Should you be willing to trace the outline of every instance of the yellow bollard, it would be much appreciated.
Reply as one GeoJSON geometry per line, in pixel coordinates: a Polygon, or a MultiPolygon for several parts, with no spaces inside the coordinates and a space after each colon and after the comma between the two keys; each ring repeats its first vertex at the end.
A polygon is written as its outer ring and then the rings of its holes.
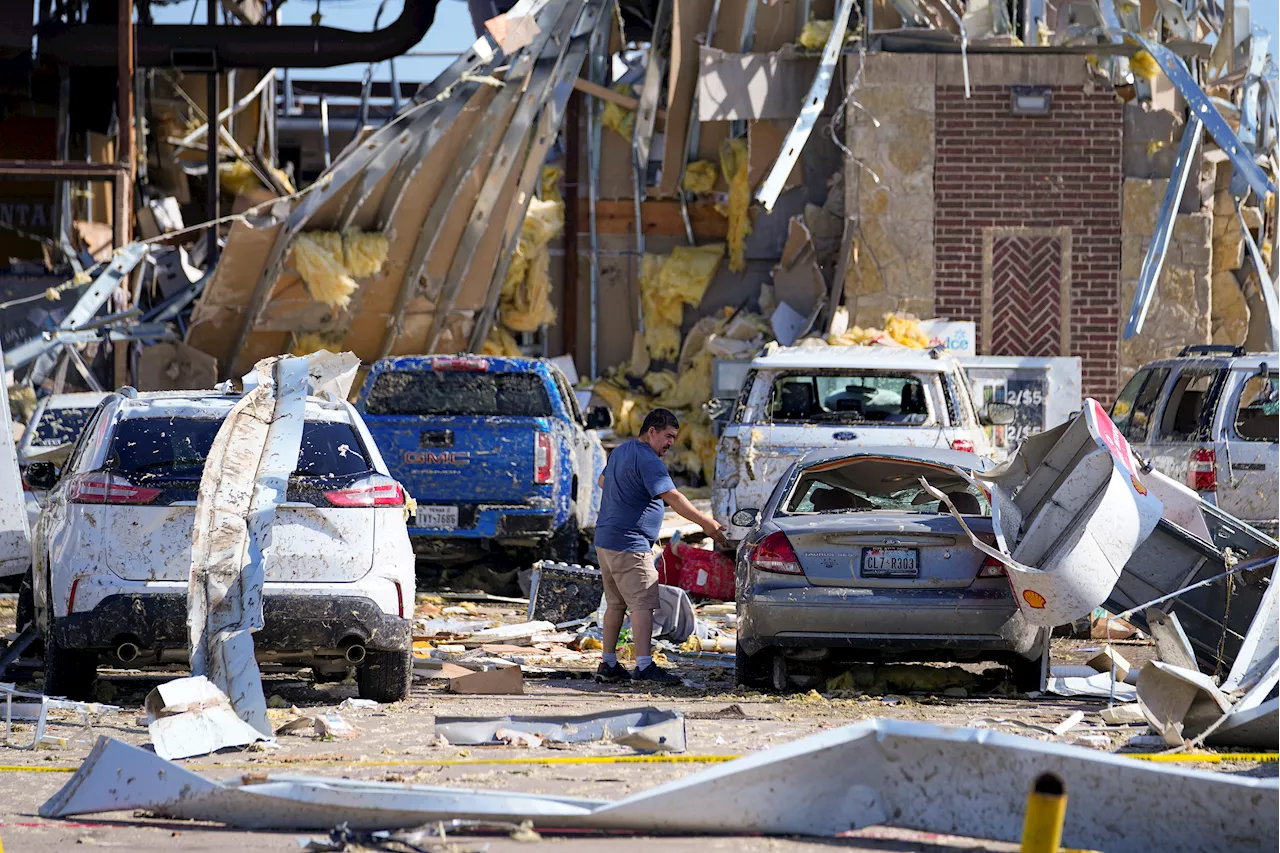
{"type": "Polygon", "coordinates": [[[1063,780],[1054,774],[1045,773],[1035,779],[1028,799],[1021,845],[1021,853],[1059,853],[1067,803],[1067,796],[1063,780]]]}

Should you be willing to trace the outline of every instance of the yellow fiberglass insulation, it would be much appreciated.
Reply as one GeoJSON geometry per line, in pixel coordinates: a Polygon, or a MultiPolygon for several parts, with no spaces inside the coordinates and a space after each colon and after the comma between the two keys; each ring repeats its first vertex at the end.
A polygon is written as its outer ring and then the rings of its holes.
{"type": "MultiPolygon", "coordinates": [[[[604,105],[600,115],[602,125],[612,130],[628,140],[632,137],[635,115],[634,111],[608,100],[604,105]]],[[[614,85],[613,90],[628,97],[632,96],[632,90],[630,85],[623,83],[614,85]]]]}
{"type": "Polygon", "coordinates": [[[496,324],[491,329],[482,347],[481,354],[491,356],[519,357],[523,355],[514,338],[507,330],[496,324]]]}
{"type": "Polygon", "coordinates": [[[342,236],[334,232],[307,232],[299,235],[294,241],[293,248],[294,265],[312,297],[323,304],[343,309],[349,305],[351,295],[357,288],[356,282],[347,274],[342,261],[342,236]]]}
{"type": "Polygon", "coordinates": [[[653,407],[651,401],[620,386],[611,381],[606,380],[595,383],[594,392],[604,400],[613,414],[615,433],[621,437],[637,436],[645,416],[653,407]]]}
{"type": "Polygon", "coordinates": [[[340,351],[344,336],[343,332],[306,332],[294,335],[294,342],[289,354],[299,357],[306,356],[324,350],[335,352],[340,351]]]}
{"type": "Polygon", "coordinates": [[[686,192],[698,195],[711,193],[715,186],[718,176],[716,164],[706,160],[700,160],[689,163],[685,170],[682,181],[682,188],[686,192]]]}
{"type": "MultiPolygon", "coordinates": [[[[231,163],[224,163],[219,166],[219,181],[220,189],[234,195],[243,195],[249,191],[265,188],[263,183],[248,163],[238,159],[231,163]]],[[[290,192],[294,192],[294,188],[286,172],[272,167],[271,172],[283,188],[290,192]]]]}
{"type": "Polygon", "coordinates": [[[919,320],[910,314],[902,314],[886,313],[884,317],[884,329],[854,326],[840,336],[830,336],[826,341],[832,346],[851,346],[881,343],[920,349],[927,349],[930,345],[930,339],[920,326],[919,320]]]}
{"type": "Polygon", "coordinates": [[[745,268],[745,243],[752,230],[749,212],[751,190],[748,178],[748,148],[746,139],[732,139],[722,143],[720,151],[721,170],[729,186],[728,200],[725,209],[725,214],[728,220],[727,236],[730,270],[741,273],[745,268]]]}
{"type": "Polygon", "coordinates": [[[799,45],[811,50],[822,50],[829,39],[834,27],[834,20],[810,20],[804,26],[798,40],[799,45]]]}
{"type": "Polygon", "coordinates": [[[531,332],[554,321],[556,315],[550,300],[551,292],[549,242],[564,229],[564,205],[562,201],[536,198],[532,198],[521,229],[521,236],[503,285],[500,306],[502,324],[512,331],[531,332]]]}
{"type": "Polygon", "coordinates": [[[357,279],[371,277],[380,272],[388,254],[388,241],[385,235],[378,232],[368,233],[355,229],[350,229],[341,235],[343,261],[348,274],[357,279]]]}
{"type": "Polygon", "coordinates": [[[1150,81],[1155,79],[1161,72],[1159,64],[1151,54],[1144,50],[1138,50],[1129,60],[1129,68],[1136,77],[1150,81]]]}
{"type": "Polygon", "coordinates": [[[559,184],[566,174],[561,166],[545,166],[541,171],[540,191],[539,196],[546,200],[564,202],[559,189],[559,184]]]}
{"type": "Polygon", "coordinates": [[[724,243],[697,247],[676,247],[667,258],[647,254],[643,257],[640,283],[645,325],[645,339],[651,359],[675,360],[679,353],[683,305],[698,306],[724,255],[724,243]]]}

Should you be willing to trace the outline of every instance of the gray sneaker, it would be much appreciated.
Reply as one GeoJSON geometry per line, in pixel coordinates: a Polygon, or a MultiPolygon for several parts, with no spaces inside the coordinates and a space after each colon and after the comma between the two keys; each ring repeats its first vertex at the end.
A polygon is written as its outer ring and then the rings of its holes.
{"type": "Polygon", "coordinates": [[[632,673],[620,664],[616,663],[610,665],[602,661],[595,675],[595,681],[602,683],[615,683],[631,681],[633,677],[632,673]]]}
{"type": "Polygon", "coordinates": [[[651,662],[649,666],[637,669],[632,677],[633,681],[645,681],[661,685],[678,686],[684,684],[679,677],[651,662]]]}

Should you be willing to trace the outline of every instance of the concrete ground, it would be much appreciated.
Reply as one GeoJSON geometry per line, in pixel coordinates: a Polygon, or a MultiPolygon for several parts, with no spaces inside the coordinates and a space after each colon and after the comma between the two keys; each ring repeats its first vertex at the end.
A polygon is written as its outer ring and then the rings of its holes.
{"type": "MultiPolygon", "coordinates": [[[[263,674],[276,726],[302,712],[338,711],[358,732],[347,740],[282,734],[277,750],[232,750],[183,762],[214,779],[247,773],[288,772],[368,780],[540,792],[613,799],[698,772],[710,765],[695,763],[485,763],[493,760],[625,756],[633,751],[609,744],[573,744],[564,748],[462,747],[436,744],[433,731],[434,716],[482,716],[507,714],[578,715],[644,705],[681,709],[686,716],[690,755],[736,755],[767,748],[826,729],[873,717],[918,720],[950,725],[972,725],[1114,751],[1145,727],[1106,727],[1098,715],[1105,703],[1053,698],[982,695],[811,693],[782,697],[734,688],[731,670],[706,665],[683,664],[678,671],[700,686],[656,690],[596,685],[586,677],[527,678],[523,696],[462,696],[445,693],[444,682],[417,681],[407,701],[373,709],[337,709],[344,699],[357,695],[353,683],[314,685],[296,674],[263,674]],[[1085,711],[1085,721],[1059,739],[1027,728],[1026,724],[1052,728],[1076,710],[1085,711]]],[[[131,850],[297,851],[299,833],[240,832],[208,824],[152,818],[123,812],[66,820],[44,820],[37,815],[39,805],[64,784],[100,734],[141,746],[150,740],[140,720],[142,700],[159,682],[181,674],[104,670],[99,697],[123,708],[96,720],[90,731],[65,714],[49,733],[68,738],[65,747],[27,751],[0,747],[0,840],[6,853],[71,850],[75,844],[131,850]]],[[[604,844],[617,853],[636,851],[870,851],[1017,850],[1017,845],[874,828],[836,839],[739,838],[649,838],[638,836],[545,833],[541,841],[518,841],[504,834],[458,835],[426,845],[431,850],[468,851],[558,850],[573,853],[599,850],[604,844]]],[[[1055,641],[1055,663],[1078,663],[1098,641],[1055,641]]],[[[1274,776],[1276,765],[1234,762],[1202,768],[1274,776]]],[[[12,629],[12,598],[0,598],[0,635],[12,629]]],[[[1131,643],[1121,649],[1131,661],[1149,656],[1149,648],[1131,643]]],[[[30,727],[19,727],[14,741],[31,737],[30,727]]]]}

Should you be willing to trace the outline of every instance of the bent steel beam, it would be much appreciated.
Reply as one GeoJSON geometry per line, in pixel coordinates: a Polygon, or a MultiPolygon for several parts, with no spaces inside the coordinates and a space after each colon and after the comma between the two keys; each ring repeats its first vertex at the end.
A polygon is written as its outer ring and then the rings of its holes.
{"type": "Polygon", "coordinates": [[[763,205],[766,211],[771,211],[779,196],[824,107],[844,41],[849,19],[855,0],[841,0],[835,16],[833,29],[824,48],[819,68],[798,117],[784,140],[779,157],[774,163],[755,195],[755,199],[763,205]]]}

